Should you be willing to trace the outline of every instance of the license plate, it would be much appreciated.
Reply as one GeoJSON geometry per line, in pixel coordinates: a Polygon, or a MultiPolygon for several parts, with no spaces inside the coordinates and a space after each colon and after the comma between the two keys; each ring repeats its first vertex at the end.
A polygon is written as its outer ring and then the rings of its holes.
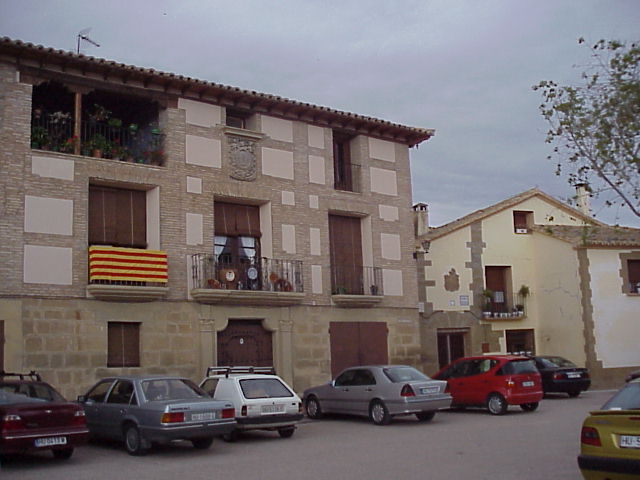
{"type": "Polygon", "coordinates": [[[39,438],[35,440],[35,447],[45,447],[59,445],[67,445],[67,438],[63,436],[64,437],[55,437],[39,438]]]}
{"type": "Polygon", "coordinates": [[[581,374],[579,373],[567,373],[567,377],[570,378],[580,378],[581,376],[581,374]]]}
{"type": "Polygon", "coordinates": [[[194,421],[205,421],[212,420],[216,419],[216,415],[215,412],[208,412],[204,413],[195,413],[191,415],[191,420],[194,421]]]}
{"type": "Polygon", "coordinates": [[[439,387],[423,387],[425,388],[420,388],[420,393],[423,394],[431,394],[438,393],[439,391],[439,387]]]}
{"type": "Polygon", "coordinates": [[[619,444],[621,448],[636,448],[640,449],[640,436],[634,435],[621,435],[619,444]]]}
{"type": "Polygon", "coordinates": [[[532,381],[526,381],[522,383],[523,388],[524,387],[532,387],[534,386],[534,382],[532,381]]]}
{"type": "Polygon", "coordinates": [[[261,407],[261,411],[263,414],[276,413],[283,413],[286,407],[282,404],[277,404],[275,405],[264,405],[261,407]]]}

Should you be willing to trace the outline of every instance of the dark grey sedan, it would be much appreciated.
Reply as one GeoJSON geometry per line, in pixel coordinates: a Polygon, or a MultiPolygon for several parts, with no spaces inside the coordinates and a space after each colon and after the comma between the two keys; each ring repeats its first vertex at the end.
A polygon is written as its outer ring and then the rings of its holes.
{"type": "Polygon", "coordinates": [[[452,397],[444,391],[448,382],[431,379],[413,367],[401,365],[354,366],[345,370],[329,383],[305,390],[303,400],[308,416],[313,419],[319,418],[325,413],[336,413],[368,416],[375,425],[389,424],[393,416],[415,414],[419,421],[430,421],[435,415],[436,411],[450,406],[452,397]]]}
{"type": "Polygon", "coordinates": [[[147,452],[152,443],[168,443],[175,440],[190,440],[195,448],[204,449],[209,448],[215,436],[229,433],[236,427],[235,410],[230,402],[213,400],[201,389],[188,379],[176,377],[142,376],[122,376],[103,379],[90,389],[86,395],[78,397],[78,401],[83,405],[88,426],[92,436],[123,440],[128,452],[133,455],[141,455],[147,452]]]}

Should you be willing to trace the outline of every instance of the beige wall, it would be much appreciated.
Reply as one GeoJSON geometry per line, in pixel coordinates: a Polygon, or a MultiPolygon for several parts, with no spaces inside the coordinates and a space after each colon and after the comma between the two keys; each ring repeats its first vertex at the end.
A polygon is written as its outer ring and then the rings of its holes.
{"type": "Polygon", "coordinates": [[[600,249],[590,249],[588,253],[591,290],[591,303],[593,310],[594,332],[596,342],[594,347],[598,361],[602,362],[603,368],[634,367],[640,365],[640,297],[622,293],[621,259],[620,253],[630,253],[632,250],[600,249]]]}

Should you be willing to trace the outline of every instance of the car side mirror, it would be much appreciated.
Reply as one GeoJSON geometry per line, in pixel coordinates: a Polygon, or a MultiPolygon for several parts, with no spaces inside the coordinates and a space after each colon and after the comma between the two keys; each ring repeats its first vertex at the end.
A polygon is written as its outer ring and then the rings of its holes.
{"type": "Polygon", "coordinates": [[[77,403],[85,403],[86,401],[86,396],[84,395],[79,395],[77,398],[77,403]]]}
{"type": "Polygon", "coordinates": [[[332,380],[329,384],[333,387],[337,386],[335,384],[335,380],[332,380]]]}

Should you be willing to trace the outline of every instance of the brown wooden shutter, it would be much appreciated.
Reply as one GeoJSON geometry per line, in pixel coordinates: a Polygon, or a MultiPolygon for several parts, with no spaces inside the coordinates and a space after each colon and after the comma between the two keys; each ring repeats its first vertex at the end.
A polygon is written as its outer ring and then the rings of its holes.
{"type": "Polygon", "coordinates": [[[261,236],[259,206],[233,204],[221,202],[215,202],[214,207],[214,223],[215,235],[238,236],[248,236],[257,237],[261,236]]]}
{"type": "Polygon", "coordinates": [[[138,248],[146,248],[146,192],[142,191],[120,189],[98,186],[90,186],[89,195],[89,244],[99,244],[138,248]]]}
{"type": "Polygon", "coordinates": [[[628,260],[628,279],[630,283],[635,284],[640,283],[640,260],[628,260]]]}
{"type": "Polygon", "coordinates": [[[363,272],[362,241],[360,225],[361,222],[359,218],[334,215],[329,215],[330,254],[332,270],[333,290],[337,293],[363,294],[363,272]],[[337,291],[345,288],[345,292],[337,291]]]}
{"type": "Polygon", "coordinates": [[[514,211],[513,214],[514,228],[517,229],[526,229],[527,227],[527,220],[528,212],[520,211],[514,211]]]}
{"type": "Polygon", "coordinates": [[[109,322],[108,327],[108,354],[107,367],[136,367],[140,366],[140,357],[139,353],[140,343],[139,335],[140,323],[109,322]]]}

